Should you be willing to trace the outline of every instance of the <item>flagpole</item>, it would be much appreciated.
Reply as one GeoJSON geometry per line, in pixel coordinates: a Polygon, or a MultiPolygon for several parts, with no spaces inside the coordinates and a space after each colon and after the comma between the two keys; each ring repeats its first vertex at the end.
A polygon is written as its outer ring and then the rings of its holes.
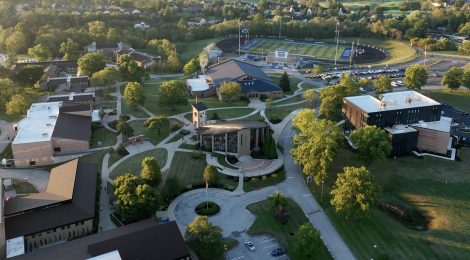
{"type": "Polygon", "coordinates": [[[206,180],[206,209],[208,209],[208,183],[206,180]]]}

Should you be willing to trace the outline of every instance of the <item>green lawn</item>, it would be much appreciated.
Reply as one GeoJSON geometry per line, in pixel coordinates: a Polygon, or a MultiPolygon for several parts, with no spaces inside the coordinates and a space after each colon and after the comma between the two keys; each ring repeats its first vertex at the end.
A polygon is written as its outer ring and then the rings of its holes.
{"type": "Polygon", "coordinates": [[[225,157],[226,157],[225,155],[218,153],[212,153],[212,156],[217,158],[218,163],[225,167],[232,169],[239,169],[236,167],[231,165],[227,162],[225,157]]]}
{"type": "Polygon", "coordinates": [[[270,119],[273,115],[277,116],[281,120],[291,113],[293,111],[297,109],[306,108],[308,107],[308,104],[306,102],[290,106],[276,107],[275,106],[270,109],[265,111],[265,113],[268,119],[270,119]]]}
{"type": "Polygon", "coordinates": [[[117,137],[116,133],[110,131],[103,127],[100,127],[92,132],[91,141],[91,148],[94,148],[99,147],[97,142],[101,142],[101,147],[116,145],[117,137]]]}
{"type": "Polygon", "coordinates": [[[285,174],[284,170],[280,170],[276,172],[269,175],[262,176],[261,178],[253,177],[255,178],[250,178],[245,182],[243,187],[245,192],[248,192],[266,187],[272,186],[277,184],[285,180],[285,174]]]}
{"type": "MultiPolygon", "coordinates": [[[[203,173],[205,168],[207,164],[205,158],[205,153],[202,157],[197,159],[193,158],[192,153],[184,152],[176,152],[173,158],[169,172],[169,177],[176,177],[182,187],[188,189],[201,188],[205,186],[205,182],[203,177],[203,173]]],[[[238,180],[230,178],[226,175],[220,174],[218,178],[219,184],[224,186],[228,189],[233,190],[238,186],[238,180]]]]}
{"type": "Polygon", "coordinates": [[[158,134],[158,130],[156,129],[150,129],[144,125],[145,120],[136,120],[129,122],[130,126],[134,129],[134,136],[141,135],[145,135],[145,137],[149,139],[149,140],[152,144],[156,145],[159,143],[168,136],[171,131],[171,127],[177,124],[182,125],[182,124],[179,120],[173,119],[169,119],[170,123],[169,122],[169,127],[165,127],[160,130],[160,134],[158,134]]]}
{"type": "Polygon", "coordinates": [[[137,154],[131,157],[124,161],[115,168],[112,171],[109,176],[112,180],[118,176],[122,175],[126,173],[131,173],[139,176],[141,169],[141,164],[142,160],[146,157],[155,157],[158,162],[160,167],[163,167],[165,165],[167,158],[167,151],[164,149],[158,148],[156,149],[137,154]]]}
{"type": "MultiPolygon", "coordinates": [[[[287,210],[291,213],[287,224],[283,225],[279,223],[275,216],[275,212],[269,200],[265,200],[248,205],[247,209],[251,212],[256,215],[255,221],[246,232],[251,235],[270,235],[277,239],[281,246],[288,249],[288,252],[293,252],[292,248],[293,244],[293,237],[300,226],[308,221],[302,209],[292,200],[288,198],[287,201],[287,210]]],[[[324,246],[318,250],[322,251],[318,259],[331,259],[330,255],[324,246]]],[[[294,256],[290,255],[292,259],[301,259],[294,256]]]]}
{"type": "Polygon", "coordinates": [[[424,93],[434,99],[440,102],[443,102],[456,107],[464,111],[469,112],[470,112],[470,91],[460,91],[438,90],[433,90],[431,91],[425,91],[424,93]]]}
{"type": "MultiPolygon", "coordinates": [[[[334,60],[336,52],[336,46],[333,44],[317,44],[313,43],[293,42],[282,40],[276,39],[256,38],[259,42],[247,50],[254,53],[263,53],[274,52],[277,48],[287,49],[291,54],[295,54],[307,56],[310,56],[321,59],[334,60]]],[[[346,47],[344,45],[340,45],[338,49],[338,60],[341,56],[346,47]]]]}
{"type": "Polygon", "coordinates": [[[123,100],[122,101],[122,107],[121,105],[122,110],[122,114],[126,114],[131,115],[137,118],[148,118],[149,116],[149,115],[140,109],[138,108],[133,109],[129,108],[123,100]]]}
{"type": "MultiPolygon", "coordinates": [[[[144,103],[144,107],[156,115],[168,116],[191,111],[191,107],[190,102],[186,105],[177,106],[173,109],[167,106],[160,106],[158,103],[158,96],[159,88],[162,83],[166,81],[172,80],[177,78],[167,78],[165,79],[153,80],[144,82],[142,86],[143,86],[146,98],[144,103]]],[[[180,80],[184,80],[185,78],[181,76],[180,80]]]]}
{"type": "Polygon", "coordinates": [[[111,152],[109,157],[108,160],[108,167],[112,166],[112,165],[120,159],[123,157],[116,152],[111,152]]]}
{"type": "Polygon", "coordinates": [[[8,159],[12,159],[13,157],[11,145],[11,144],[10,142],[0,154],[0,160],[4,158],[8,159]]]}
{"type": "MultiPolygon", "coordinates": [[[[290,89],[290,91],[285,91],[283,92],[286,96],[287,95],[294,93],[297,89],[297,84],[301,82],[299,79],[293,77],[289,77],[290,89]]],[[[270,75],[269,75],[272,80],[278,83],[279,83],[281,78],[281,74],[272,74],[270,75]]]]}
{"type": "MultiPolygon", "coordinates": [[[[461,155],[462,161],[456,162],[429,157],[420,160],[411,156],[401,157],[397,160],[388,159],[371,165],[369,169],[382,189],[381,198],[400,200],[417,208],[429,218],[429,231],[415,231],[407,228],[391,217],[375,209],[371,218],[355,223],[343,220],[334,212],[334,208],[329,203],[329,195],[335,176],[344,166],[356,166],[360,165],[350,151],[342,150],[332,164],[329,179],[325,182],[323,208],[358,259],[365,259],[376,258],[378,254],[387,255],[389,259],[470,259],[470,190],[470,177],[468,173],[470,168],[470,149],[466,148],[461,155]],[[374,243],[378,248],[374,249],[374,243]]],[[[320,196],[320,189],[312,184],[311,188],[318,200],[320,196]]]]}
{"type": "Polygon", "coordinates": [[[294,96],[293,96],[282,101],[280,101],[272,104],[275,106],[277,105],[293,103],[305,100],[303,97],[303,94],[299,94],[294,96]]]}
{"type": "Polygon", "coordinates": [[[36,193],[38,192],[36,188],[31,184],[26,181],[17,179],[13,179],[13,186],[18,194],[25,194],[32,193],[36,193]]]}
{"type": "Polygon", "coordinates": [[[264,119],[261,115],[260,113],[257,113],[245,119],[246,120],[253,120],[260,121],[264,121],[264,119]]]}
{"type": "Polygon", "coordinates": [[[216,43],[222,39],[221,37],[217,37],[217,38],[206,39],[202,40],[192,41],[185,41],[176,44],[178,54],[183,63],[185,63],[192,58],[196,56],[201,52],[203,48],[212,43],[216,43]]]}

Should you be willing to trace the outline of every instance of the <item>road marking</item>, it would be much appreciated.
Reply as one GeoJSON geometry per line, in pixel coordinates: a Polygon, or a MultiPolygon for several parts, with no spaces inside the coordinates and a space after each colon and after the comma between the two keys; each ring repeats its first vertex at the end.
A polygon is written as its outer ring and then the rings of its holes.
{"type": "Polygon", "coordinates": [[[302,196],[306,197],[307,196],[314,196],[310,193],[308,194],[303,194],[302,196]]]}
{"type": "Polygon", "coordinates": [[[272,244],[274,245],[267,246],[262,249],[264,249],[276,246],[278,246],[278,244],[272,244]]]}
{"type": "Polygon", "coordinates": [[[274,239],[269,239],[267,240],[266,240],[262,242],[259,243],[261,244],[271,241],[276,240],[274,239]]]}
{"type": "Polygon", "coordinates": [[[243,256],[238,256],[238,257],[233,258],[230,260],[238,260],[246,258],[243,256]]]}

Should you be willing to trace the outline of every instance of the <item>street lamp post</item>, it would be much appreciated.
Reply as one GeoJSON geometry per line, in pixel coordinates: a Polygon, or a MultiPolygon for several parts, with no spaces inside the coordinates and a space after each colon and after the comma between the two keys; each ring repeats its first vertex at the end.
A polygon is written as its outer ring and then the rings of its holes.
{"type": "Polygon", "coordinates": [[[324,180],[322,180],[321,184],[322,182],[321,191],[321,205],[322,203],[323,199],[322,201],[323,196],[323,192],[324,180]]]}

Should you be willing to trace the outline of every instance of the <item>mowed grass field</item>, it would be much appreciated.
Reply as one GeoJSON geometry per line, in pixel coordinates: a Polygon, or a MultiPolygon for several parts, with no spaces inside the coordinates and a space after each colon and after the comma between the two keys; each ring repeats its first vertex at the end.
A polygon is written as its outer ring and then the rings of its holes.
{"type": "Polygon", "coordinates": [[[130,173],[136,175],[140,175],[141,169],[141,164],[142,160],[146,157],[155,157],[157,160],[160,168],[164,167],[167,159],[167,152],[165,149],[157,148],[158,149],[151,150],[137,154],[131,157],[124,161],[115,168],[114,168],[110,174],[110,178],[113,179],[126,173],[130,173]]]}
{"type": "Polygon", "coordinates": [[[433,90],[431,91],[426,91],[425,94],[438,101],[446,103],[467,112],[470,112],[470,91],[464,90],[453,91],[445,90],[433,90]]]}
{"type": "MultiPolygon", "coordinates": [[[[336,173],[340,172],[344,166],[357,166],[361,165],[355,158],[354,154],[346,150],[341,150],[338,157],[333,161],[328,179],[325,183],[323,202],[323,207],[336,228],[358,259],[376,259],[387,254],[388,259],[470,259],[470,177],[469,173],[470,165],[470,148],[464,148],[461,152],[460,157],[463,161],[450,161],[442,159],[427,157],[421,160],[411,156],[401,157],[396,160],[389,159],[373,164],[368,168],[381,188],[381,198],[401,201],[416,208],[426,216],[429,222],[427,231],[417,231],[409,229],[393,218],[381,211],[375,210],[370,218],[357,222],[347,221],[336,214],[334,208],[329,204],[330,198],[329,193],[336,177],[336,173]]],[[[320,196],[320,188],[311,184],[310,186],[318,200],[320,196]]]]}
{"type": "MultiPolygon", "coordinates": [[[[263,53],[274,52],[277,48],[287,49],[290,54],[295,54],[307,56],[310,56],[321,59],[333,60],[335,59],[336,47],[335,45],[327,44],[326,45],[310,43],[294,42],[276,39],[271,39],[257,38],[258,42],[253,46],[245,50],[256,53],[263,53]]],[[[337,58],[340,59],[341,55],[346,47],[340,45],[338,48],[338,54],[337,58]]]]}

